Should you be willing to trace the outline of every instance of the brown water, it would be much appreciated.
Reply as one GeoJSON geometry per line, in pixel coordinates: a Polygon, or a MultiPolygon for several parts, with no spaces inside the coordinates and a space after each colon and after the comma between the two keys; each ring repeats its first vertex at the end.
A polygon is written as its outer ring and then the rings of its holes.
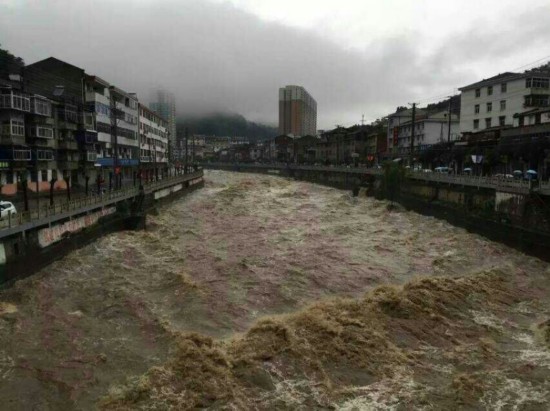
{"type": "Polygon", "coordinates": [[[365,198],[357,199],[342,191],[276,177],[208,171],[206,188],[162,209],[158,216],[149,217],[148,231],[117,233],[103,238],[0,293],[0,393],[4,409],[95,409],[99,403],[106,408],[180,409],[193,407],[279,409],[548,409],[550,398],[550,332],[544,324],[550,317],[550,265],[437,220],[405,211],[387,212],[387,203],[365,198]]]}

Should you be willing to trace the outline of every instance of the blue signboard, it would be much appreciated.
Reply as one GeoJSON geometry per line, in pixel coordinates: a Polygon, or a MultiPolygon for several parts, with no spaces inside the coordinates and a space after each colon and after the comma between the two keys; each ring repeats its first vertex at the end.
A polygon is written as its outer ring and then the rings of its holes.
{"type": "MultiPolygon", "coordinates": [[[[138,166],[140,162],[136,159],[118,159],[118,165],[123,167],[132,166],[138,166]]],[[[114,162],[114,158],[97,158],[96,163],[102,165],[100,166],[109,167],[113,167],[114,162]]]]}

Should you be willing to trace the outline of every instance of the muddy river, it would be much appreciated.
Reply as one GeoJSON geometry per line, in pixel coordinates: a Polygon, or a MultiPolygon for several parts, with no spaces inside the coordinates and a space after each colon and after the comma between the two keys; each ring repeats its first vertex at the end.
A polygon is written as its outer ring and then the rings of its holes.
{"type": "Polygon", "coordinates": [[[346,410],[405,409],[443,409],[548,410],[550,402],[550,264],[438,220],[402,210],[388,211],[387,203],[368,198],[352,198],[347,192],[279,177],[211,171],[206,173],[206,187],[160,209],[158,215],[149,216],[146,231],[115,233],[67,256],[35,275],[0,291],[0,408],[12,410],[127,409],[339,409],[346,410]]]}

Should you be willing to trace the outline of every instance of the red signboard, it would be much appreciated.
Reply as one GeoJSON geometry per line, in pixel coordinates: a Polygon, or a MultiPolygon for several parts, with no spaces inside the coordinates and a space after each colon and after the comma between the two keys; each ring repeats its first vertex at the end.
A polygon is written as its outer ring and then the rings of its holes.
{"type": "Polygon", "coordinates": [[[398,127],[394,127],[393,132],[393,143],[394,145],[398,145],[398,127]]]}
{"type": "Polygon", "coordinates": [[[118,174],[116,175],[120,174],[121,170],[121,169],[120,167],[116,167],[115,170],[115,174],[118,174]]]}

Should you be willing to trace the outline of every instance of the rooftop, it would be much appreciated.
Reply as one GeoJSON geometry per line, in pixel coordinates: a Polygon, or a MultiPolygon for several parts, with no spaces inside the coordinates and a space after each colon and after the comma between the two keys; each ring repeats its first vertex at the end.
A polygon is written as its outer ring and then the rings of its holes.
{"type": "Polygon", "coordinates": [[[461,91],[477,88],[487,85],[496,84],[505,81],[520,79],[528,76],[537,75],[541,75],[546,77],[550,77],[550,62],[545,64],[525,71],[521,73],[509,72],[505,72],[494,76],[471,84],[458,89],[461,91]]]}

